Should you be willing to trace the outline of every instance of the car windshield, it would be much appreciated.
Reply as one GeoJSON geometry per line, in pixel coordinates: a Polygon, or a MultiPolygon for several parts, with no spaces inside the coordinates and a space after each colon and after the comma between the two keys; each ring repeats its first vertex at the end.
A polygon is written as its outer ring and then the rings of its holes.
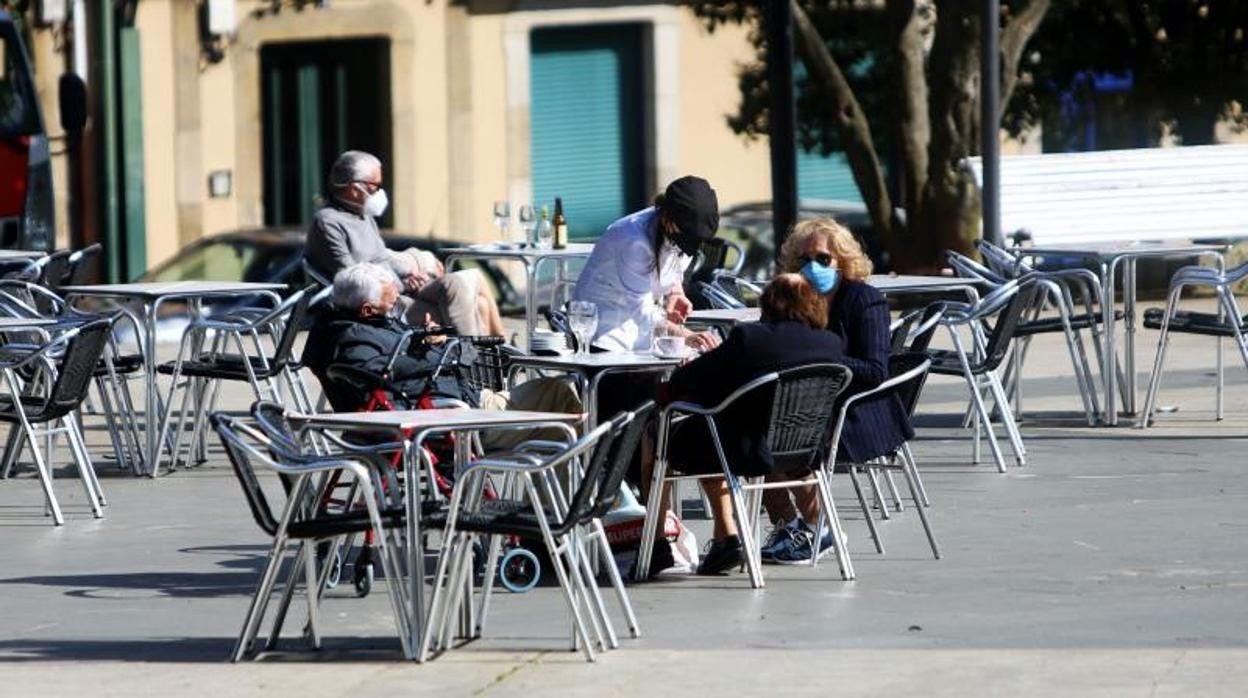
{"type": "Polygon", "coordinates": [[[7,137],[37,134],[41,132],[34,95],[30,82],[30,73],[12,24],[0,24],[0,102],[0,137],[7,137]]]}
{"type": "Polygon", "coordinates": [[[159,281],[200,280],[231,281],[282,282],[277,277],[291,262],[291,256],[297,252],[292,248],[269,246],[261,247],[247,241],[229,240],[217,240],[186,249],[165,266],[153,272],[150,280],[159,281]]]}

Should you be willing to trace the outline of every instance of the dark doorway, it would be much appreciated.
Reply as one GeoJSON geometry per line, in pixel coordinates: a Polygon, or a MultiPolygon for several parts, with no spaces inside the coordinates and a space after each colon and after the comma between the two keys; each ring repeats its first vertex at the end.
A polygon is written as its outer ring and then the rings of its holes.
{"type": "MultiPolygon", "coordinates": [[[[265,224],[271,226],[299,226],[308,222],[325,190],[328,169],[337,155],[347,149],[357,149],[373,153],[389,166],[391,160],[390,47],[388,38],[364,39],[269,44],[261,48],[263,145],[265,224]]],[[[389,226],[390,215],[388,211],[380,225],[389,226]]],[[[392,201],[397,192],[387,187],[392,201]]]]}

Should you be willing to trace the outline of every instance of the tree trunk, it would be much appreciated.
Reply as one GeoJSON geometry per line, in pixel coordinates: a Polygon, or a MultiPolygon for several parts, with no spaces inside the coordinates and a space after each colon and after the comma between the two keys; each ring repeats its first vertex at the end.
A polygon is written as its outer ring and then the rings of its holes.
{"type": "Polygon", "coordinates": [[[896,71],[894,76],[897,110],[895,123],[900,173],[900,195],[909,220],[915,220],[919,212],[922,191],[926,182],[928,166],[928,149],[931,133],[928,111],[928,89],[925,71],[924,33],[930,29],[930,21],[919,14],[916,0],[888,0],[887,8],[896,33],[896,71]]]}
{"type": "Polygon", "coordinates": [[[941,266],[943,250],[972,251],[974,238],[978,236],[978,212],[975,207],[974,184],[962,164],[965,158],[976,151],[978,144],[978,108],[980,77],[978,54],[981,43],[977,0],[953,0],[941,4],[929,61],[930,117],[932,130],[927,181],[922,193],[918,218],[909,222],[914,231],[912,238],[916,244],[912,252],[913,265],[922,269],[941,266]]]}
{"type": "Polygon", "coordinates": [[[821,86],[819,93],[828,100],[827,107],[839,129],[848,162],[881,244],[892,254],[897,247],[896,224],[891,199],[887,190],[879,158],[875,150],[868,121],[850,85],[816,29],[797,0],[792,0],[796,49],[813,77],[821,86]]]}

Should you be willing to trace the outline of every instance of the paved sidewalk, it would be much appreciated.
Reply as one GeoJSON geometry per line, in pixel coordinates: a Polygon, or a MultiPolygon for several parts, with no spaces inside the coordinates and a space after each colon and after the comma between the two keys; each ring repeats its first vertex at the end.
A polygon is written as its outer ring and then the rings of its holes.
{"type": "MultiPolygon", "coordinates": [[[[932,520],[946,557],[933,561],[913,510],[881,525],[888,554],[876,555],[846,480],[833,485],[847,523],[859,580],[840,582],[830,561],[817,569],[767,567],[767,589],[751,592],[744,574],[718,578],[675,577],[630,589],[645,634],[590,666],[566,649],[567,619],[555,589],[497,596],[486,638],[421,667],[400,662],[384,593],[357,600],[340,587],[324,601],[325,651],[304,653],[293,636],[269,662],[225,664],[267,548],[218,449],[206,466],[155,480],[133,479],[100,465],[110,503],[104,521],[91,520],[76,480],[57,480],[68,522],[56,530],[41,516],[37,483],[27,475],[0,483],[0,666],[0,695],[275,695],[725,695],[907,692],[940,695],[1065,694],[1158,695],[1242,695],[1248,676],[1248,486],[1243,474],[1248,437],[1248,375],[1235,353],[1228,351],[1227,420],[1212,421],[1211,342],[1178,337],[1159,404],[1179,406],[1152,430],[1084,427],[1062,343],[1038,340],[1025,373],[1027,466],[999,476],[990,464],[969,464],[970,442],[957,425],[966,390],[953,379],[930,379],[916,451],[933,503],[932,520]]],[[[1155,335],[1142,334],[1139,366],[1150,367],[1155,335]]],[[[691,522],[701,537],[707,522],[691,522]]]]}

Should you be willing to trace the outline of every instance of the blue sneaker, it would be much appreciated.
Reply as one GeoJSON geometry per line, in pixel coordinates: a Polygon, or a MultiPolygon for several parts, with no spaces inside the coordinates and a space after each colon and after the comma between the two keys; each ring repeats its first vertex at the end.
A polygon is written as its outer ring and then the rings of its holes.
{"type": "MultiPolygon", "coordinates": [[[[815,543],[815,535],[804,523],[791,532],[786,545],[776,550],[773,556],[773,562],[777,564],[793,565],[810,563],[812,556],[812,547],[815,543]]],[[[830,529],[826,529],[818,541],[819,549],[818,554],[820,558],[834,549],[834,541],[830,529]]]]}
{"type": "Polygon", "coordinates": [[[792,532],[805,527],[800,516],[789,522],[775,525],[760,549],[760,557],[762,562],[770,564],[775,562],[775,554],[780,550],[785,549],[791,545],[792,532]]]}

